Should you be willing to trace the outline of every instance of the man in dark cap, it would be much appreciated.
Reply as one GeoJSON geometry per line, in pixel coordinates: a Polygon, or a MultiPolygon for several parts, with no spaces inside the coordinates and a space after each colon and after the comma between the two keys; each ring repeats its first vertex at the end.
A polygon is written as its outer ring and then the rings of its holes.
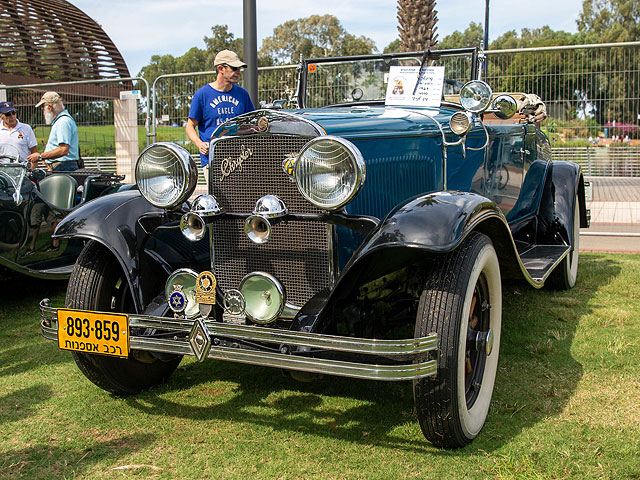
{"type": "Polygon", "coordinates": [[[9,144],[14,146],[20,152],[20,160],[26,162],[30,154],[37,154],[37,141],[31,127],[27,124],[21,122],[17,119],[16,110],[12,102],[0,102],[0,144],[9,144]]]}
{"type": "Polygon", "coordinates": [[[65,107],[59,94],[55,92],[47,92],[42,95],[41,101],[36,104],[36,108],[42,107],[45,121],[51,128],[49,138],[43,154],[31,154],[28,158],[31,163],[44,161],[48,169],[55,172],[64,171],[73,171],[78,169],[79,151],[78,130],[75,121],[65,107]]]}
{"type": "Polygon", "coordinates": [[[201,164],[205,169],[205,176],[208,185],[208,163],[209,143],[214,130],[224,122],[238,115],[256,110],[247,91],[237,85],[243,69],[247,67],[246,63],[242,62],[235,52],[228,50],[222,50],[215,56],[214,65],[217,74],[216,80],[200,88],[193,97],[185,130],[188,137],[198,148],[201,158],[201,164]]]}

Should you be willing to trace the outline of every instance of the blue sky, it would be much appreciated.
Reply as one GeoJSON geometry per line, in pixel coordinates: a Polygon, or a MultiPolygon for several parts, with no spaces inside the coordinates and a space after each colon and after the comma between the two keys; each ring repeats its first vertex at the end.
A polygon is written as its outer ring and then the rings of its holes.
{"type": "MultiPolygon", "coordinates": [[[[119,49],[125,60],[132,75],[136,75],[142,66],[147,65],[152,54],[181,55],[194,46],[204,48],[203,36],[211,34],[210,28],[216,24],[226,24],[236,37],[242,37],[242,0],[113,0],[102,2],[91,0],[69,0],[100,24],[119,49]]],[[[331,14],[336,16],[350,34],[372,37],[380,51],[397,37],[397,2],[392,0],[269,0],[257,0],[257,22],[258,48],[264,38],[270,35],[276,26],[286,21],[316,14],[331,14]]],[[[581,9],[582,0],[544,0],[517,2],[510,0],[490,0],[490,41],[508,30],[549,26],[555,30],[576,31],[576,20],[581,9]]],[[[471,22],[484,23],[485,0],[448,0],[437,3],[438,19],[438,36],[442,38],[456,30],[464,30],[471,22]]]]}

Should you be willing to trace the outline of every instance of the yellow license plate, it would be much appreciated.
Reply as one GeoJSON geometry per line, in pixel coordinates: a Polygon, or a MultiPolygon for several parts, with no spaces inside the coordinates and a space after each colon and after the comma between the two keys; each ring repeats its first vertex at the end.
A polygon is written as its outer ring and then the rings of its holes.
{"type": "Polygon", "coordinates": [[[58,323],[58,345],[60,349],[127,358],[129,351],[129,339],[128,316],[124,314],[116,314],[65,309],[57,309],[58,323]]]}

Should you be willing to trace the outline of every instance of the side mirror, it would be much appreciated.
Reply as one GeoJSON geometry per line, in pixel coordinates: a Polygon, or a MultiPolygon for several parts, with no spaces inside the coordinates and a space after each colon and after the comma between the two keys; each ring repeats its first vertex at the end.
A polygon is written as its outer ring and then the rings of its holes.
{"type": "Polygon", "coordinates": [[[517,110],[517,103],[515,99],[509,95],[498,95],[492,103],[492,109],[487,113],[492,113],[496,115],[499,119],[508,119],[512,117],[516,114],[517,110]]]}

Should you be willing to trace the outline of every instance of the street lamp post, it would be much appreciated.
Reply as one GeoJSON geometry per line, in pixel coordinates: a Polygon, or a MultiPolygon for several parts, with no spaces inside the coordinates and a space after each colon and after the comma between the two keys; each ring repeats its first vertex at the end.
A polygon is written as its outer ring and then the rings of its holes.
{"type": "Polygon", "coordinates": [[[258,105],[257,47],[256,10],[256,0],[243,0],[243,52],[244,62],[248,64],[244,77],[244,86],[251,98],[254,105],[258,105]]]}

